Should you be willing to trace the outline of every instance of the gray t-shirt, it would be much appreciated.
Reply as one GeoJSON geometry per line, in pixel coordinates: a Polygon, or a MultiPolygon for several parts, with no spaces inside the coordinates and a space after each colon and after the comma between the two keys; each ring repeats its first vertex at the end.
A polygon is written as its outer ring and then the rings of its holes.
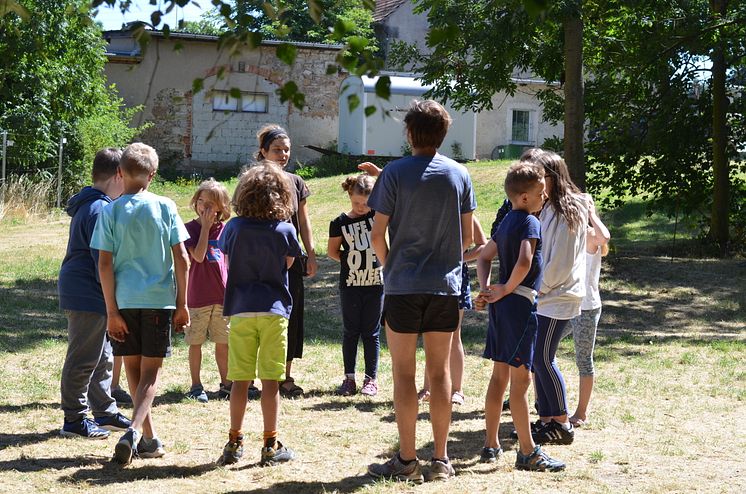
{"type": "Polygon", "coordinates": [[[384,269],[384,292],[389,295],[418,294],[459,295],[461,283],[462,242],[461,235],[461,215],[472,211],[477,207],[470,177],[465,167],[441,154],[434,156],[412,156],[393,161],[384,168],[368,200],[368,205],[374,210],[390,217],[389,228],[390,249],[384,269]]]}

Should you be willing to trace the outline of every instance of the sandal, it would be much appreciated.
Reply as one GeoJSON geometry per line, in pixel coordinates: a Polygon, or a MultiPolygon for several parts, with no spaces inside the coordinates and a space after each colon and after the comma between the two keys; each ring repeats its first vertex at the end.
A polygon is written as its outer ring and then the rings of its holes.
{"type": "Polygon", "coordinates": [[[255,386],[253,381],[250,382],[248,389],[248,399],[252,400],[259,399],[261,396],[261,390],[255,386]]]}
{"type": "Polygon", "coordinates": [[[453,405],[464,405],[465,397],[463,393],[459,391],[455,391],[452,395],[451,401],[453,405]]]}
{"type": "Polygon", "coordinates": [[[429,402],[430,396],[430,394],[429,390],[423,389],[418,392],[418,402],[421,403],[425,402],[429,402]]]}
{"type": "Polygon", "coordinates": [[[296,385],[293,378],[288,378],[280,383],[279,389],[281,395],[287,398],[294,398],[302,396],[304,394],[304,390],[300,386],[296,385]]]}

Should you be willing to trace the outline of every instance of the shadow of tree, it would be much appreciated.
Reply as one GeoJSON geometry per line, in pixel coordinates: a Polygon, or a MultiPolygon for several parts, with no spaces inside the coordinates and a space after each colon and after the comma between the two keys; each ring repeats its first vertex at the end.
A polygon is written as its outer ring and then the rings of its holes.
{"type": "Polygon", "coordinates": [[[51,339],[66,339],[66,321],[64,315],[58,308],[58,304],[56,280],[38,279],[20,280],[10,283],[0,283],[0,352],[19,352],[34,346],[41,341],[51,339]]]}
{"type": "MultiPolygon", "coordinates": [[[[101,469],[81,469],[68,476],[61,477],[58,481],[66,483],[81,483],[85,485],[102,485],[125,484],[132,481],[141,480],[151,480],[198,477],[203,475],[217,468],[215,463],[211,463],[189,466],[138,464],[139,460],[128,467],[123,467],[107,458],[92,461],[88,464],[100,463],[101,469]]],[[[46,468],[60,468],[49,464],[46,468]]],[[[53,459],[50,461],[61,461],[61,459],[53,459]]]]}
{"type": "Polygon", "coordinates": [[[307,482],[297,481],[289,481],[276,483],[268,487],[256,489],[236,491],[227,491],[231,494],[249,493],[254,494],[316,494],[325,492],[344,493],[351,493],[376,483],[376,480],[368,476],[351,476],[332,482],[327,482],[311,481],[307,482]]]}
{"type": "Polygon", "coordinates": [[[36,433],[0,433],[0,451],[9,447],[23,446],[40,443],[54,438],[59,437],[59,429],[54,429],[46,432],[36,433]]]}

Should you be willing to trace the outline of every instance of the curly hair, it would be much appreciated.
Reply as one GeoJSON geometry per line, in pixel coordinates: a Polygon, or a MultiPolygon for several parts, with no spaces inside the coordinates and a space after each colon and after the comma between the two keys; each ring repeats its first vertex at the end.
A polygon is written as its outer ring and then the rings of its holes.
{"type": "Polygon", "coordinates": [[[265,160],[261,163],[252,166],[241,173],[232,201],[232,205],[237,215],[262,220],[286,221],[291,217],[293,212],[292,205],[291,185],[285,173],[277,163],[265,160]]]}
{"type": "Polygon", "coordinates": [[[361,175],[348,177],[341,183],[342,189],[352,195],[353,193],[365,196],[369,196],[375,184],[375,180],[372,176],[364,174],[359,174],[361,175]]]}
{"type": "Polygon", "coordinates": [[[197,190],[190,200],[190,207],[197,213],[196,205],[201,194],[204,193],[218,206],[217,217],[217,221],[223,221],[229,218],[231,214],[230,203],[230,198],[227,190],[224,185],[212,178],[210,178],[200,183],[197,190]]]}
{"type": "Polygon", "coordinates": [[[536,164],[543,166],[545,172],[545,176],[551,178],[551,187],[547,190],[548,200],[559,216],[563,218],[573,233],[584,226],[581,211],[582,199],[581,192],[572,181],[565,161],[557,154],[548,150],[536,157],[536,164]]]}
{"type": "Polygon", "coordinates": [[[281,126],[277,124],[269,124],[262,127],[256,134],[259,148],[255,157],[256,161],[263,161],[265,158],[261,150],[268,151],[272,142],[277,139],[290,139],[287,131],[281,126]]]}

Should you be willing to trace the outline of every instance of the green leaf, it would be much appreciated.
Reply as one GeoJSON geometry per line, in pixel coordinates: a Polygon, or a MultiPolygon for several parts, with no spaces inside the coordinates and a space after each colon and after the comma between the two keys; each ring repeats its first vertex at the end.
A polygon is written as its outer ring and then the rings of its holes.
{"type": "Polygon", "coordinates": [[[351,114],[359,106],[361,102],[359,96],[356,94],[351,94],[347,96],[348,109],[351,114]]]}
{"type": "Polygon", "coordinates": [[[321,14],[323,10],[323,6],[319,0],[308,0],[308,8],[309,14],[313,21],[317,24],[319,24],[321,20],[321,14]]]}
{"type": "Polygon", "coordinates": [[[195,94],[201,91],[204,87],[204,79],[200,78],[195,78],[193,81],[192,86],[192,90],[193,94],[195,94]]]}
{"type": "Polygon", "coordinates": [[[162,15],[162,12],[159,10],[151,13],[151,24],[155,27],[156,27],[160,24],[162,15]]]}
{"type": "Polygon", "coordinates": [[[168,24],[164,24],[162,28],[162,31],[165,39],[168,39],[170,36],[170,27],[168,24]]]}
{"type": "Polygon", "coordinates": [[[239,99],[241,98],[241,92],[239,88],[234,87],[229,90],[229,94],[232,98],[239,99]]]}
{"type": "Polygon", "coordinates": [[[366,117],[370,117],[372,115],[376,112],[376,110],[375,106],[371,105],[365,107],[364,111],[366,117]]]}
{"type": "Polygon", "coordinates": [[[30,12],[23,6],[14,0],[0,0],[0,18],[4,17],[8,13],[12,12],[19,16],[22,20],[27,21],[30,19],[30,12]]]}
{"type": "Polygon", "coordinates": [[[297,47],[288,43],[283,43],[277,47],[276,52],[276,56],[287,65],[292,65],[296,59],[297,53],[297,47]]]}
{"type": "Polygon", "coordinates": [[[391,93],[390,89],[391,83],[389,76],[381,76],[377,81],[375,85],[375,94],[379,97],[383,98],[387,100],[389,99],[391,93]]]}

